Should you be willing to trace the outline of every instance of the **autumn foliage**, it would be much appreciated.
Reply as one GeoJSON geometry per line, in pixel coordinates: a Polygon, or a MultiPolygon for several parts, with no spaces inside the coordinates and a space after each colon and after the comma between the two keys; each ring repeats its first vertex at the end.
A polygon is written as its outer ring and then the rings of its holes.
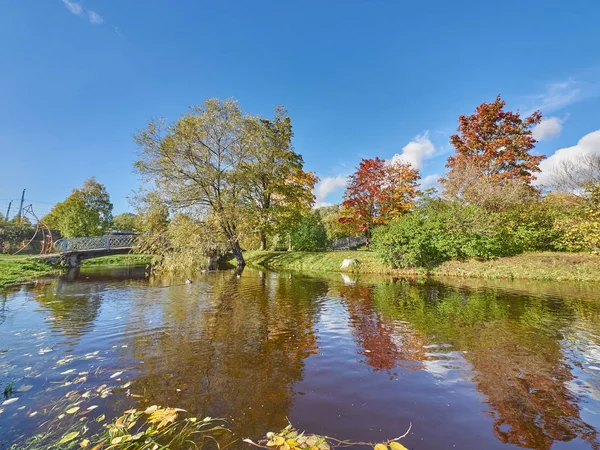
{"type": "Polygon", "coordinates": [[[452,178],[457,171],[463,170],[466,166],[476,168],[482,176],[486,176],[497,180],[518,180],[530,184],[535,178],[535,173],[540,171],[539,164],[546,156],[530,154],[536,142],[532,135],[532,128],[541,122],[542,114],[538,110],[523,120],[519,114],[503,110],[506,103],[499,95],[494,102],[481,104],[472,115],[459,117],[458,134],[451,136],[451,142],[457,152],[448,159],[447,166],[450,170],[447,178],[452,178]]]}
{"type": "Polygon", "coordinates": [[[360,231],[364,231],[368,238],[374,226],[387,223],[405,213],[413,206],[417,191],[419,177],[419,171],[407,163],[398,162],[390,163],[377,157],[373,159],[363,159],[355,173],[350,177],[349,184],[345,191],[343,205],[347,213],[340,221],[354,224],[360,231]]]}

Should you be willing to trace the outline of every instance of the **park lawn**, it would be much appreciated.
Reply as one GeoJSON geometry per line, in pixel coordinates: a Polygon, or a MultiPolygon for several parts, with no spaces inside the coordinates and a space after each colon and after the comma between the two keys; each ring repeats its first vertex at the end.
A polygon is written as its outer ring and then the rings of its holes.
{"type": "Polygon", "coordinates": [[[565,281],[600,281],[600,256],[586,253],[534,252],[511,257],[505,257],[487,261],[473,259],[464,261],[449,261],[428,272],[421,269],[394,269],[378,259],[375,253],[368,251],[311,252],[297,252],[249,251],[244,254],[248,266],[277,270],[285,269],[315,271],[347,272],[412,276],[416,275],[462,277],[467,278],[550,280],[565,281]],[[340,269],[343,259],[356,259],[361,263],[346,270],[340,269]]]}
{"type": "Polygon", "coordinates": [[[360,273],[381,273],[386,274],[391,272],[391,269],[377,258],[376,254],[368,251],[359,250],[357,251],[313,252],[302,252],[292,251],[288,252],[264,251],[249,251],[244,253],[244,257],[248,266],[261,267],[272,269],[286,269],[316,271],[323,271],[340,272],[342,271],[360,273]],[[361,263],[345,270],[339,269],[344,259],[356,259],[361,263]]]}
{"type": "Polygon", "coordinates": [[[61,268],[43,261],[25,257],[11,258],[5,258],[4,256],[0,258],[0,287],[3,287],[37,279],[44,276],[52,274],[57,274],[61,272],[61,268]]]}
{"type": "Polygon", "coordinates": [[[95,258],[82,261],[82,267],[112,267],[135,266],[145,266],[151,264],[152,260],[152,255],[140,254],[125,254],[121,255],[114,255],[95,258]]]}
{"type": "Polygon", "coordinates": [[[509,257],[505,257],[492,260],[482,260],[448,261],[436,269],[435,274],[444,276],[475,277],[494,279],[520,279],[564,281],[583,281],[600,282],[600,255],[587,253],[545,252],[532,252],[509,257]]]}

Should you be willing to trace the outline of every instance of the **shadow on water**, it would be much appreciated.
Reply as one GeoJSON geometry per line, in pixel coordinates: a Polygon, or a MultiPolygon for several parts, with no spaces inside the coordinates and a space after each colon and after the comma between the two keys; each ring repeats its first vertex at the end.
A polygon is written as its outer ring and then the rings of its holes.
{"type": "Polygon", "coordinates": [[[318,276],[296,272],[222,271],[198,275],[190,285],[177,278],[151,278],[143,269],[123,268],[75,271],[48,283],[28,286],[4,294],[0,311],[0,377],[35,385],[18,400],[24,411],[10,404],[2,414],[12,420],[6,435],[28,434],[37,420],[24,415],[37,404],[50,403],[73,387],[68,386],[48,392],[43,389],[56,380],[57,360],[71,354],[77,361],[76,372],[90,372],[88,383],[110,383],[110,373],[124,373],[137,397],[103,403],[98,410],[114,418],[124,406],[168,405],[183,408],[199,416],[224,417],[236,436],[256,438],[265,432],[286,426],[288,417],[298,428],[347,439],[380,441],[403,433],[412,421],[412,433],[402,442],[411,449],[515,447],[545,449],[568,443],[570,448],[597,448],[600,407],[600,307],[594,285],[480,281],[476,280],[411,280],[332,274],[318,276]],[[38,377],[27,376],[26,366],[33,366],[38,377]]]}

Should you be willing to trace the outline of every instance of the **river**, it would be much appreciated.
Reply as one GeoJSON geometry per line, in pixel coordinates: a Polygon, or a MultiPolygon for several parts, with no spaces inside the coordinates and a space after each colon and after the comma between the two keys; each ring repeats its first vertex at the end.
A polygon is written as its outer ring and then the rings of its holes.
{"type": "MultiPolygon", "coordinates": [[[[128,408],[158,405],[182,408],[195,415],[222,418],[235,437],[256,439],[268,431],[278,431],[290,421],[300,430],[356,441],[378,442],[403,434],[412,423],[410,433],[401,442],[410,449],[484,449],[507,448],[564,449],[598,448],[600,423],[600,288],[592,284],[459,280],[418,280],[264,272],[246,269],[240,277],[229,271],[199,275],[191,285],[180,280],[148,277],[141,268],[84,271],[0,292],[0,389],[8,388],[0,402],[0,449],[23,443],[51,426],[62,428],[81,420],[93,423],[103,414],[109,422],[128,408]],[[100,391],[75,414],[65,414],[70,394],[100,391]]],[[[248,448],[240,440],[233,447],[248,448]]]]}

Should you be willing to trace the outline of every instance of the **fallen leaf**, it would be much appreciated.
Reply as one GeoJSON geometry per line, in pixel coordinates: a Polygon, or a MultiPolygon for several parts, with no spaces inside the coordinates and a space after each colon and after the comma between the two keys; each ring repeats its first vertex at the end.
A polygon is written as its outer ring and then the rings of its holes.
{"type": "Polygon", "coordinates": [[[2,403],[3,407],[4,406],[11,404],[15,402],[20,398],[16,397],[7,400],[2,403]]]}
{"type": "Polygon", "coordinates": [[[73,414],[77,412],[80,408],[79,406],[76,406],[67,410],[66,411],[67,414],[73,414]]]}
{"type": "Polygon", "coordinates": [[[407,450],[407,448],[401,444],[397,442],[390,442],[389,445],[391,449],[392,450],[407,450]]]}
{"type": "Polygon", "coordinates": [[[118,372],[117,372],[110,376],[111,379],[117,377],[123,373],[122,371],[118,372]]]}
{"type": "Polygon", "coordinates": [[[71,432],[64,436],[58,443],[58,445],[60,445],[71,441],[74,439],[78,436],[79,436],[79,432],[71,432]]]}

